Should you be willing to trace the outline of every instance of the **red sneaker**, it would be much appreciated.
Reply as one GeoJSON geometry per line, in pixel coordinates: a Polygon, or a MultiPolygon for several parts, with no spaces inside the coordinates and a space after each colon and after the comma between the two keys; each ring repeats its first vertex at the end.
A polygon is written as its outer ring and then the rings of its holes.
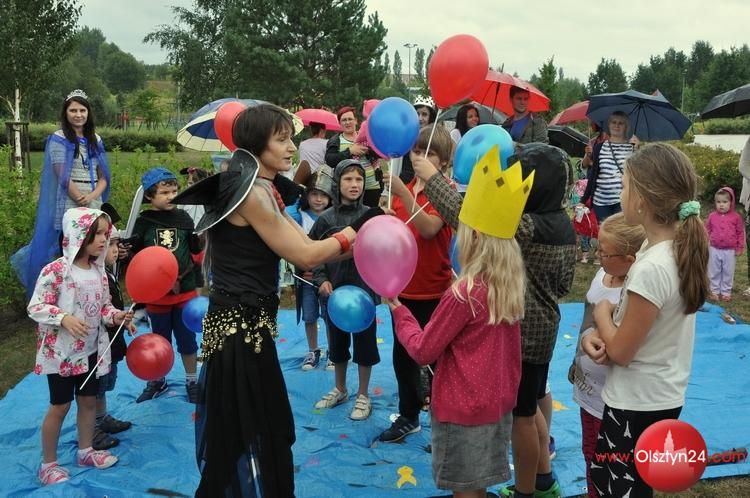
{"type": "Polygon", "coordinates": [[[38,478],[44,486],[63,482],[69,480],[68,470],[56,463],[47,467],[40,467],[38,474],[38,478]]]}
{"type": "Polygon", "coordinates": [[[95,450],[91,449],[83,456],[78,452],[77,462],[79,466],[85,466],[94,467],[98,469],[106,469],[117,463],[118,459],[107,450],[95,450]]]}

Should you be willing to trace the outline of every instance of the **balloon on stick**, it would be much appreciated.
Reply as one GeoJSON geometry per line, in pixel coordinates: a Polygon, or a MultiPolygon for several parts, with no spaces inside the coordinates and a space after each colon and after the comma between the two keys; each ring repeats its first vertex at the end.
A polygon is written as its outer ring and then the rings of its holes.
{"type": "Polygon", "coordinates": [[[182,319],[185,326],[192,332],[196,334],[199,334],[203,332],[202,328],[203,320],[208,310],[209,302],[209,298],[204,296],[197,296],[188,301],[182,309],[182,319]]]}
{"type": "Polygon", "coordinates": [[[233,141],[233,129],[235,121],[240,112],[246,109],[245,105],[237,101],[231,101],[223,104],[219,107],[214,118],[214,130],[218,138],[225,147],[233,152],[237,147],[233,141]]]}
{"type": "Polygon", "coordinates": [[[375,305],[372,298],[369,293],[358,287],[351,285],[345,285],[335,289],[328,299],[327,310],[329,317],[335,326],[341,330],[350,333],[359,333],[370,327],[375,318],[375,305]]]}
{"type": "Polygon", "coordinates": [[[494,146],[499,146],[501,169],[507,168],[507,160],[514,152],[513,140],[509,133],[502,127],[490,124],[483,124],[470,129],[461,139],[456,148],[453,166],[453,176],[459,184],[468,184],[474,167],[479,160],[494,146]]]}
{"type": "Polygon", "coordinates": [[[129,344],[126,354],[126,362],[128,367],[133,374],[140,379],[148,381],[158,380],[165,377],[167,373],[171,370],[174,360],[174,353],[171,345],[166,339],[159,335],[154,333],[147,333],[136,338],[129,344]]]}
{"type": "Polygon", "coordinates": [[[125,280],[127,291],[133,301],[140,303],[152,303],[163,297],[173,288],[178,276],[178,264],[174,255],[166,248],[159,246],[151,246],[143,249],[134,256],[127,269],[125,280]]]}
{"type": "Polygon", "coordinates": [[[386,156],[391,158],[400,157],[410,152],[416,141],[419,133],[419,120],[415,109],[410,103],[400,97],[389,97],[380,102],[373,110],[368,119],[368,132],[372,144],[386,156]]]}
{"type": "Polygon", "coordinates": [[[377,216],[366,222],[358,232],[354,252],[355,265],[363,280],[378,294],[387,298],[393,298],[398,296],[410,281],[414,274],[416,268],[418,252],[415,238],[404,222],[393,216],[377,216]]]}
{"type": "Polygon", "coordinates": [[[439,108],[446,108],[470,97],[479,87],[486,78],[489,67],[489,59],[486,49],[480,40],[473,36],[465,34],[460,34],[446,39],[436,49],[430,61],[427,73],[428,81],[433,99],[439,108]]]}

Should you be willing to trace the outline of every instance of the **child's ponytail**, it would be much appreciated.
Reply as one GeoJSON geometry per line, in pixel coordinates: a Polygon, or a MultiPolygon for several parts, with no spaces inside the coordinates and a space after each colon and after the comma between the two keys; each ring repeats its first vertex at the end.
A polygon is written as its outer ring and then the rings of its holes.
{"type": "Polygon", "coordinates": [[[695,271],[699,269],[704,269],[708,267],[708,240],[703,223],[698,215],[699,205],[688,214],[684,211],[690,209],[687,204],[697,203],[697,201],[684,202],[681,208],[680,217],[684,218],[677,231],[673,244],[680,280],[680,294],[685,302],[686,314],[696,313],[703,304],[707,296],[709,285],[707,271],[695,271]]]}
{"type": "Polygon", "coordinates": [[[680,293],[685,303],[685,310],[687,314],[695,313],[704,302],[708,292],[708,239],[699,215],[701,205],[695,200],[697,193],[697,178],[693,165],[685,154],[673,146],[661,143],[643,146],[626,160],[626,168],[631,184],[649,207],[655,222],[662,225],[669,225],[679,222],[673,245],[680,281],[680,293]]]}

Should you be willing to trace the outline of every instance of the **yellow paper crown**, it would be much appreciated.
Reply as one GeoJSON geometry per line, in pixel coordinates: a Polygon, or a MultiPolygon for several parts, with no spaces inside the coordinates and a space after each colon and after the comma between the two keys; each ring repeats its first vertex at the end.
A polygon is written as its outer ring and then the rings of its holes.
{"type": "Polygon", "coordinates": [[[459,216],[459,220],[471,228],[488,235],[503,239],[509,239],[514,237],[533,183],[534,171],[523,180],[521,163],[517,161],[505,170],[501,170],[499,146],[494,146],[478,161],[473,170],[459,216]]]}

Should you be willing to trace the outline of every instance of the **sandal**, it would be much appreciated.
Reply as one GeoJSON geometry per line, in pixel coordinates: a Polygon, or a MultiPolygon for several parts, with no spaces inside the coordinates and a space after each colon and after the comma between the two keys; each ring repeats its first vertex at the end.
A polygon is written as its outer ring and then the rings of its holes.
{"type": "Polygon", "coordinates": [[[97,427],[95,430],[92,445],[93,449],[98,451],[101,450],[105,450],[114,447],[118,445],[120,441],[116,438],[111,436],[97,427]]]}
{"type": "Polygon", "coordinates": [[[746,297],[750,297],[750,287],[747,287],[742,293],[743,296],[746,297]]]}
{"type": "Polygon", "coordinates": [[[736,324],[736,319],[733,317],[728,313],[723,313],[721,316],[722,320],[729,324],[733,324],[732,325],[736,324]]]}

